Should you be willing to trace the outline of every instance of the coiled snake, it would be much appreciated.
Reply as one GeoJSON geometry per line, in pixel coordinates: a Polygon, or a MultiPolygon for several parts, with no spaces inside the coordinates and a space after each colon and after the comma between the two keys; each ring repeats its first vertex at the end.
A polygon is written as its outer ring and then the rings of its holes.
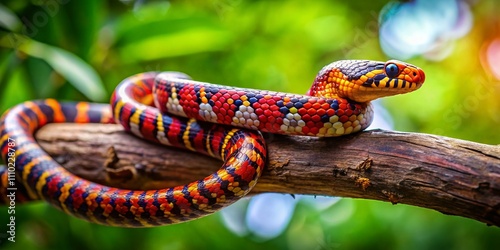
{"type": "Polygon", "coordinates": [[[410,92],[419,88],[425,80],[424,72],[417,67],[400,61],[381,62],[358,60],[338,61],[326,66],[320,71],[307,95],[290,94],[268,91],[236,88],[193,81],[183,74],[172,72],[158,73],[154,72],[139,74],[124,80],[116,89],[111,99],[111,110],[108,105],[82,102],[72,103],[62,103],[52,99],[26,102],[13,107],[2,116],[0,123],[0,139],[1,151],[6,167],[0,170],[2,198],[5,204],[9,203],[9,188],[16,187],[16,202],[35,199],[43,199],[69,214],[100,224],[128,227],[146,227],[181,222],[209,214],[247,194],[256,183],[266,163],[266,145],[260,131],[272,133],[326,137],[345,135],[363,130],[371,123],[373,114],[370,101],[380,97],[410,92]],[[141,191],[120,189],[97,184],[71,174],[56,162],[39,147],[34,138],[36,130],[48,123],[61,122],[90,123],[121,123],[125,129],[142,138],[164,144],[188,149],[222,159],[224,164],[218,171],[205,178],[186,185],[166,189],[141,191]]]}

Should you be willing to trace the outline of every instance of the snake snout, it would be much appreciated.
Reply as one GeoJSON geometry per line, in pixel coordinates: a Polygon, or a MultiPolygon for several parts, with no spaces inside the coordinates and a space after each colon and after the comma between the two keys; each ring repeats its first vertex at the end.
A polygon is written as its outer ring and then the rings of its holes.
{"type": "Polygon", "coordinates": [[[425,74],[423,70],[419,68],[412,65],[411,66],[407,66],[407,72],[405,72],[406,78],[408,80],[411,82],[412,82],[418,86],[420,86],[424,83],[425,79],[425,74]]]}
{"type": "Polygon", "coordinates": [[[420,68],[410,64],[402,64],[402,69],[399,78],[411,83],[409,86],[411,87],[408,90],[412,91],[417,89],[421,87],[425,80],[425,75],[424,71],[420,68]]]}
{"type": "Polygon", "coordinates": [[[419,68],[417,68],[417,72],[418,72],[416,76],[415,77],[416,82],[419,84],[423,84],[425,80],[425,74],[423,70],[419,68]]]}

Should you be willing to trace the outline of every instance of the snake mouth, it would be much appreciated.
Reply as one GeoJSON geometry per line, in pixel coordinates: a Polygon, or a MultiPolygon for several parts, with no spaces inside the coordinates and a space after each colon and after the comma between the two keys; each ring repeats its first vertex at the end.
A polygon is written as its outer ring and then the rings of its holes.
{"type": "Polygon", "coordinates": [[[369,83],[362,83],[360,87],[361,90],[365,89],[368,91],[373,91],[373,89],[375,89],[393,91],[404,93],[418,89],[423,83],[423,81],[408,81],[405,79],[398,79],[394,78],[396,79],[385,79],[380,81],[369,83]]]}
{"type": "Polygon", "coordinates": [[[417,75],[414,80],[400,79],[397,78],[384,80],[383,81],[375,82],[369,85],[362,84],[356,91],[352,91],[350,96],[348,98],[355,101],[360,102],[366,102],[380,98],[412,92],[420,88],[423,84],[425,76],[417,75]]]}

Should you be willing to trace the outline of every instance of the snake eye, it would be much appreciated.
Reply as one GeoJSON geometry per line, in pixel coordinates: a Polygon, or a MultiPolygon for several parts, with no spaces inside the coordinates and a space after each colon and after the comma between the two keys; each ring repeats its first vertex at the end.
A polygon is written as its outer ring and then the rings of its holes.
{"type": "Polygon", "coordinates": [[[391,78],[396,78],[399,73],[399,69],[397,65],[393,63],[390,63],[386,65],[385,68],[386,75],[391,78]]]}

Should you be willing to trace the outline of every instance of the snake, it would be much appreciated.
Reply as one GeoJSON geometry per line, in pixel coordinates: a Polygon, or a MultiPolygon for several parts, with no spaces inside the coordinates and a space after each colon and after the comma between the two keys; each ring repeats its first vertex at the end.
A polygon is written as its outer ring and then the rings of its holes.
{"type": "Polygon", "coordinates": [[[373,118],[372,100],[382,97],[411,92],[421,87],[425,79],[423,70],[413,65],[395,60],[383,62],[366,60],[342,60],[333,62],[320,70],[306,95],[234,87],[195,81],[185,74],[178,72],[149,72],[136,74],[122,81],[111,95],[111,105],[85,102],[61,102],[54,99],[27,101],[13,107],[4,113],[0,119],[0,152],[5,164],[0,170],[0,190],[2,203],[7,205],[32,200],[44,200],[68,214],[94,223],[122,227],[149,227],[184,222],[210,214],[234,202],[247,194],[254,187],[265,167],[268,154],[263,133],[305,136],[328,137],[347,135],[364,130],[369,126],[373,118]],[[204,178],[185,185],[155,190],[127,190],[95,183],[72,174],[53,159],[38,145],[34,136],[35,132],[47,123],[119,123],[127,131],[137,136],[153,142],[186,149],[220,159],[223,163],[220,169],[204,178]]]}

